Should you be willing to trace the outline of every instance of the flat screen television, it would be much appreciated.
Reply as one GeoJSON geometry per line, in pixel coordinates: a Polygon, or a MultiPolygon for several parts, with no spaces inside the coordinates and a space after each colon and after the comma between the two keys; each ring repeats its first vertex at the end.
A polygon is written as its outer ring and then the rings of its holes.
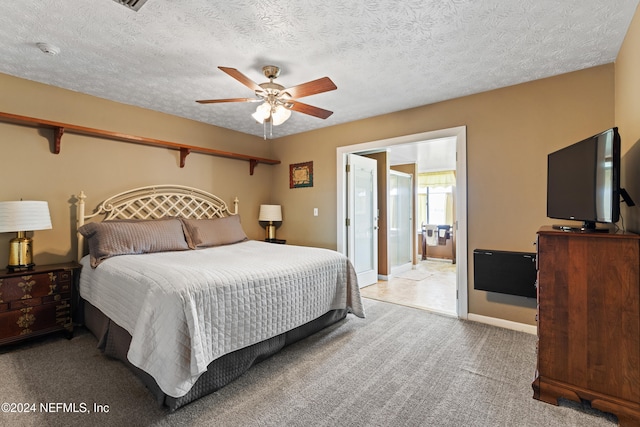
{"type": "Polygon", "coordinates": [[[620,205],[620,137],[616,126],[607,130],[564,148],[548,155],[547,198],[547,216],[551,218],[582,221],[582,226],[575,227],[559,225],[554,227],[567,230],[594,231],[608,231],[608,228],[597,228],[596,223],[612,224],[618,222],[620,205]]]}

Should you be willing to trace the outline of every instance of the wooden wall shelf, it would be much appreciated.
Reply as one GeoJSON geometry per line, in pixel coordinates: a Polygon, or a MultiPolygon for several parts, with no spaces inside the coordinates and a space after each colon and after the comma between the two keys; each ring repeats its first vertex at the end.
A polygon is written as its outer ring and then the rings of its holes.
{"type": "Polygon", "coordinates": [[[0,122],[31,126],[41,128],[53,129],[54,133],[53,145],[51,149],[54,154],[60,154],[61,139],[65,132],[114,140],[145,145],[161,147],[180,151],[180,168],[184,167],[186,157],[192,152],[226,158],[248,161],[250,174],[252,176],[256,166],[260,163],[273,165],[282,163],[278,160],[275,160],[236,153],[223,151],[202,147],[188,145],[131,135],[99,129],[91,128],[65,123],[57,122],[36,118],[0,112],[0,122]]]}

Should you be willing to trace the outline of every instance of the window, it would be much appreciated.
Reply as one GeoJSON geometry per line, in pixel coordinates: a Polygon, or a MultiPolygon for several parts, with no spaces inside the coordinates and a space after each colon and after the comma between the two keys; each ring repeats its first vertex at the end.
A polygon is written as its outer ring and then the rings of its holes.
{"type": "Polygon", "coordinates": [[[418,220],[416,224],[420,229],[422,224],[443,225],[453,225],[453,190],[455,186],[455,171],[442,171],[444,172],[424,173],[419,174],[418,181],[418,220]]]}

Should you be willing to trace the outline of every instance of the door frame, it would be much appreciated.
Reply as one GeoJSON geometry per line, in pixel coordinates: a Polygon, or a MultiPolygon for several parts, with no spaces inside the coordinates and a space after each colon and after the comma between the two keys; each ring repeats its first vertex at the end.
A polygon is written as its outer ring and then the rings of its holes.
{"type": "Polygon", "coordinates": [[[451,128],[432,131],[344,146],[336,148],[337,193],[337,251],[346,255],[346,190],[345,172],[347,161],[347,154],[374,149],[380,149],[396,145],[423,142],[430,140],[451,137],[456,138],[456,228],[456,258],[457,314],[459,318],[468,319],[468,275],[467,194],[466,126],[460,126],[451,128]]]}

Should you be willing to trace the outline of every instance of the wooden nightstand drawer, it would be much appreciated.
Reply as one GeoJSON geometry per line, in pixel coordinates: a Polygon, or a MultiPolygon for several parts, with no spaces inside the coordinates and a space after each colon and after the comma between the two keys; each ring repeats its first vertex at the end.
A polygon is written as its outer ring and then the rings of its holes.
{"type": "Polygon", "coordinates": [[[71,307],[68,301],[64,301],[59,303],[51,303],[38,306],[28,307],[3,313],[0,313],[0,342],[8,342],[18,340],[29,335],[37,335],[41,332],[46,332],[58,330],[67,330],[71,327],[70,308],[71,307]]]}
{"type": "Polygon", "coordinates": [[[21,308],[37,306],[42,304],[42,298],[28,298],[30,299],[26,299],[18,300],[10,302],[10,309],[13,310],[19,309],[21,308]]]}
{"type": "Polygon", "coordinates": [[[28,274],[0,279],[0,292],[2,292],[2,298],[3,302],[39,297],[51,294],[55,292],[57,287],[56,282],[56,274],[52,272],[48,273],[28,274]]]}
{"type": "Polygon", "coordinates": [[[14,310],[27,307],[31,307],[53,302],[58,302],[64,300],[70,301],[71,297],[71,293],[67,293],[63,294],[59,294],[49,295],[44,297],[38,298],[33,298],[13,301],[8,304],[10,310],[14,310]]]}
{"type": "Polygon", "coordinates": [[[46,297],[42,297],[42,303],[46,303],[62,301],[64,300],[71,301],[71,294],[72,293],[68,292],[67,293],[63,293],[45,296],[46,297]]]}
{"type": "Polygon", "coordinates": [[[72,272],[67,270],[62,270],[57,273],[57,280],[58,284],[67,284],[67,285],[71,284],[72,278],[72,272]]]}

